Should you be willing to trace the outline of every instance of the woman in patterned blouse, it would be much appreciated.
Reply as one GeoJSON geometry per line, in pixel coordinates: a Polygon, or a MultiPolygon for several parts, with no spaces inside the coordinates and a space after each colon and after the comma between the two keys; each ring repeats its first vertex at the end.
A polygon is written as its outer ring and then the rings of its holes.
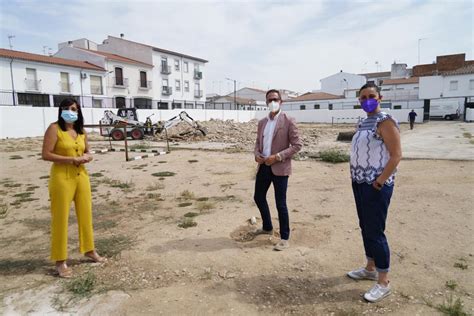
{"type": "Polygon", "coordinates": [[[389,295],[391,291],[388,275],[390,263],[390,252],[387,240],[384,233],[388,209],[393,190],[396,170],[402,156],[401,152],[400,135],[397,121],[388,114],[381,112],[380,107],[381,96],[379,87],[372,83],[368,83],[360,88],[359,99],[363,110],[367,113],[367,118],[360,123],[352,140],[351,149],[350,168],[352,181],[352,185],[367,262],[366,266],[348,273],[349,277],[358,280],[366,279],[378,281],[375,285],[363,295],[368,302],[377,302],[389,295]]]}

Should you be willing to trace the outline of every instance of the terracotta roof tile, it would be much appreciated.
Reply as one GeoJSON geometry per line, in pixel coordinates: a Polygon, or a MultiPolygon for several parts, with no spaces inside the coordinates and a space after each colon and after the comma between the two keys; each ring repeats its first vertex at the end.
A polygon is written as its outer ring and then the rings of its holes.
{"type": "Polygon", "coordinates": [[[388,79],[384,79],[382,85],[386,85],[401,84],[411,84],[420,82],[418,77],[409,77],[411,78],[406,78],[388,79]]]}
{"type": "Polygon", "coordinates": [[[0,57],[6,58],[10,58],[22,60],[31,61],[50,64],[60,65],[72,67],[92,70],[105,71],[105,69],[89,63],[87,62],[73,60],[43,55],[24,52],[5,49],[0,49],[0,57]]]}
{"type": "Polygon", "coordinates": [[[470,63],[462,67],[455,70],[443,72],[441,73],[443,76],[450,75],[458,75],[469,74],[473,74],[474,72],[474,63],[470,63]]]}
{"type": "Polygon", "coordinates": [[[100,51],[90,50],[76,47],[76,48],[89,52],[104,56],[105,57],[109,59],[123,62],[127,63],[143,65],[150,67],[154,67],[152,65],[126,57],[111,53],[100,51]]]}
{"type": "Polygon", "coordinates": [[[123,38],[119,38],[114,36],[110,36],[109,34],[109,37],[126,41],[144,46],[149,47],[153,50],[160,52],[166,53],[179,56],[182,57],[199,61],[205,63],[209,62],[208,61],[200,58],[191,56],[176,52],[160,48],[146,44],[136,42],[128,40],[123,38]]]}
{"type": "Polygon", "coordinates": [[[296,98],[290,99],[292,100],[286,100],[285,102],[303,101],[320,100],[340,99],[344,99],[344,96],[340,96],[327,93],[323,92],[318,92],[314,93],[307,93],[300,96],[296,98]]]}

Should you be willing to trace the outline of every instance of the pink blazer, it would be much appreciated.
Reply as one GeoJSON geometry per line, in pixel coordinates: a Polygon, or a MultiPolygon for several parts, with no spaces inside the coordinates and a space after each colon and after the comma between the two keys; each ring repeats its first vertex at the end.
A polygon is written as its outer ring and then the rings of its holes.
{"type": "MultiPolygon", "coordinates": [[[[301,150],[302,146],[302,142],[299,136],[299,132],[296,125],[294,118],[287,116],[285,112],[281,112],[278,118],[273,136],[271,150],[272,155],[279,153],[282,159],[282,162],[276,162],[271,166],[273,174],[279,176],[288,176],[292,173],[291,164],[291,159],[294,154],[301,150]]],[[[263,135],[265,127],[269,119],[268,116],[258,121],[257,137],[255,147],[255,156],[262,156],[263,148],[263,135]]]]}

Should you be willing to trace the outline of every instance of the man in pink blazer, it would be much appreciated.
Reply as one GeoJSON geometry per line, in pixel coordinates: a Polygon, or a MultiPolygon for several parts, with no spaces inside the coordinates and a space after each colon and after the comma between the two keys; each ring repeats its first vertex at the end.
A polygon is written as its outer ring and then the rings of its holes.
{"type": "Polygon", "coordinates": [[[281,96],[278,90],[271,89],[266,94],[266,101],[270,111],[269,115],[258,122],[257,137],[255,147],[255,160],[259,164],[255,184],[255,190],[254,199],[260,211],[263,223],[263,227],[255,232],[255,234],[266,234],[273,235],[273,229],[269,207],[266,198],[267,191],[272,183],[274,187],[276,204],[278,212],[281,241],[275,245],[274,250],[280,251],[289,247],[289,238],[290,234],[288,208],[286,202],[286,196],[288,184],[288,179],[291,172],[291,159],[294,154],[301,150],[302,144],[296,124],[294,120],[281,111],[281,96]]]}

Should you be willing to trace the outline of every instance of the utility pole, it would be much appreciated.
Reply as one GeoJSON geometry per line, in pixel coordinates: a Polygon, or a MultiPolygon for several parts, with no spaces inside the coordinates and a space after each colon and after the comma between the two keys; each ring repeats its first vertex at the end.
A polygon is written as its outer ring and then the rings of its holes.
{"type": "Polygon", "coordinates": [[[236,93],[236,87],[237,81],[235,79],[225,78],[226,80],[233,81],[234,85],[234,107],[237,111],[236,93]]]}
{"type": "Polygon", "coordinates": [[[8,35],[9,44],[10,48],[10,50],[13,50],[12,39],[16,37],[13,35],[8,35]]]}

